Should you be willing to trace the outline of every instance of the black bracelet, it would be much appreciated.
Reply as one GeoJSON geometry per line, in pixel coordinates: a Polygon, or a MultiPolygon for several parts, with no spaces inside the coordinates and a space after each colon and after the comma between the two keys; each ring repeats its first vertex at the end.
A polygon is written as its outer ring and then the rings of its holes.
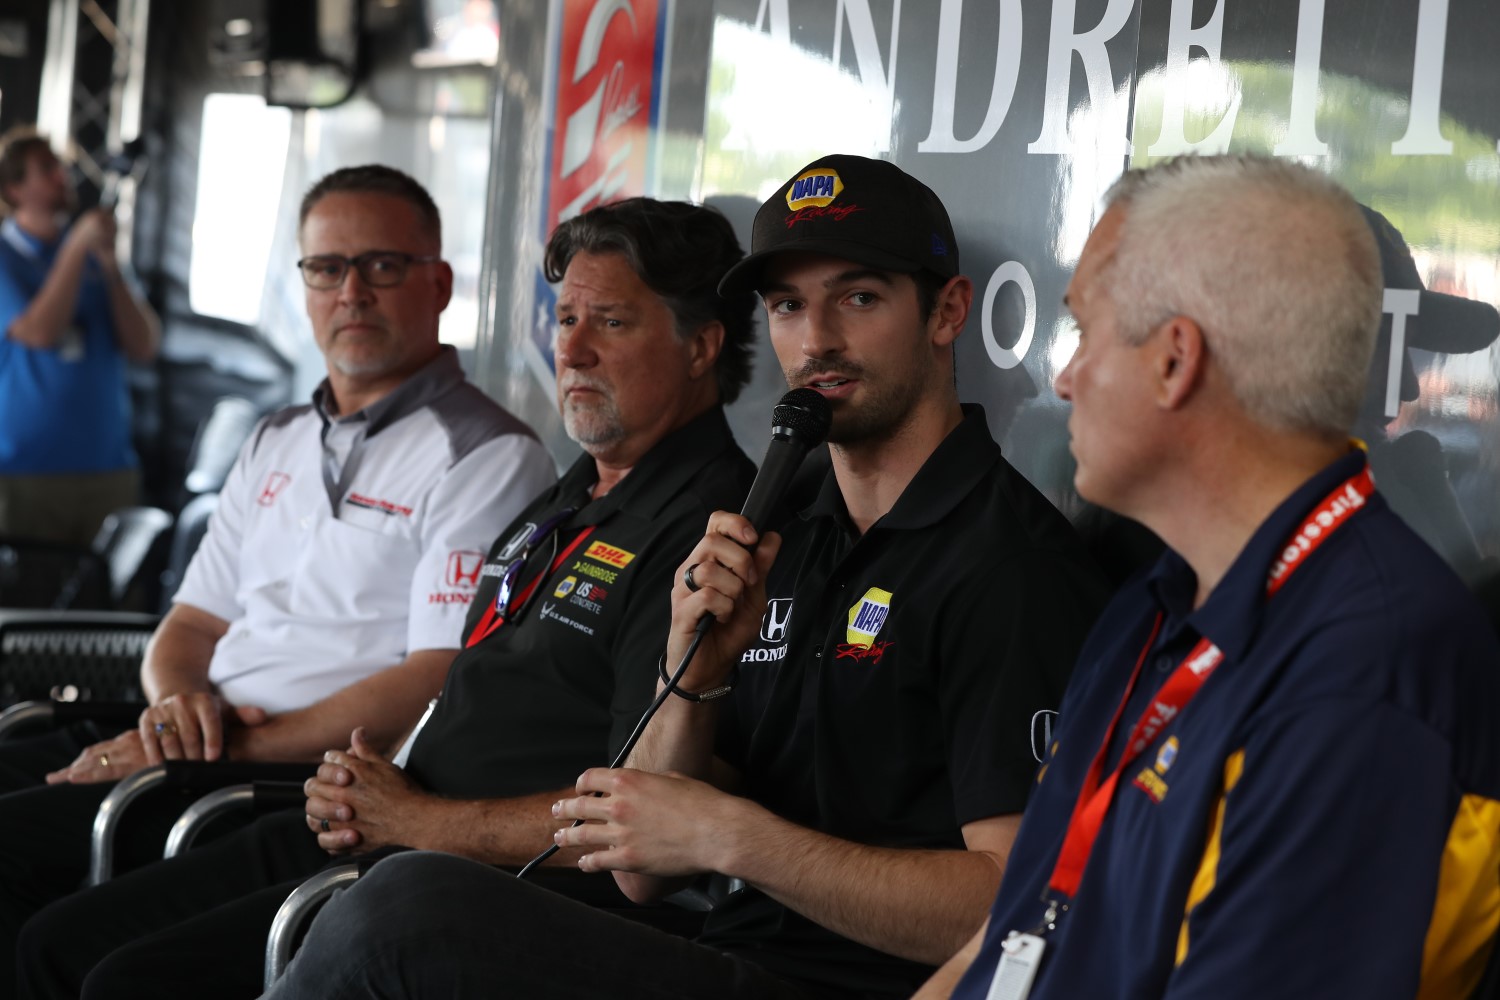
{"type": "Polygon", "coordinates": [[[738,678],[739,670],[738,663],[733,667],[725,683],[718,687],[699,693],[689,692],[671,683],[671,679],[665,668],[665,651],[659,660],[658,669],[660,678],[669,688],[673,694],[688,701],[696,703],[710,701],[728,694],[733,690],[738,678]]]}

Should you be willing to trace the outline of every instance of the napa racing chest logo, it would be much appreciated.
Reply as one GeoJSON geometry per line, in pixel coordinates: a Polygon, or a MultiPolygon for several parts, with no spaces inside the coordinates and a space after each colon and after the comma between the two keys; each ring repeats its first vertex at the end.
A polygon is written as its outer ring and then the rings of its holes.
{"type": "Polygon", "coordinates": [[[837,172],[828,168],[815,168],[807,171],[793,180],[785,195],[788,207],[794,211],[809,207],[825,207],[832,203],[844,189],[843,183],[837,172]]]}
{"type": "Polygon", "coordinates": [[[862,644],[868,647],[875,641],[889,614],[893,594],[886,590],[871,587],[858,602],[849,609],[847,619],[846,642],[851,645],[862,644]]]}
{"type": "Polygon", "coordinates": [[[894,643],[887,641],[878,641],[878,635],[889,617],[893,596],[892,592],[880,588],[872,587],[849,609],[847,617],[846,642],[838,647],[835,659],[849,659],[879,663],[885,651],[894,643]]]}

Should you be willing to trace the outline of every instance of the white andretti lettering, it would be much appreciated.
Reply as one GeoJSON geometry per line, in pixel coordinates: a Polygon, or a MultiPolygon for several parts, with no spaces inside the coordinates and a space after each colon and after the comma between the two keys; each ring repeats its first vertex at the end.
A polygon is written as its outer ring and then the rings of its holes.
{"type": "Polygon", "coordinates": [[[766,662],[775,662],[785,658],[788,647],[784,645],[776,648],[758,648],[746,650],[742,655],[741,663],[766,662]]]}

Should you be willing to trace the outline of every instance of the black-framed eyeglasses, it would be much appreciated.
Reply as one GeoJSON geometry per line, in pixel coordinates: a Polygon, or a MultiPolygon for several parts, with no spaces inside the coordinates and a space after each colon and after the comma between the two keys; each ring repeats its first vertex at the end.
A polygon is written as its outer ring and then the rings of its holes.
{"type": "Polygon", "coordinates": [[[341,287],[351,266],[357,270],[363,283],[373,287],[392,287],[402,283],[410,265],[438,262],[442,258],[434,255],[415,255],[393,251],[370,251],[352,258],[330,254],[308,256],[296,261],[306,286],[313,289],[326,290],[341,287]]]}

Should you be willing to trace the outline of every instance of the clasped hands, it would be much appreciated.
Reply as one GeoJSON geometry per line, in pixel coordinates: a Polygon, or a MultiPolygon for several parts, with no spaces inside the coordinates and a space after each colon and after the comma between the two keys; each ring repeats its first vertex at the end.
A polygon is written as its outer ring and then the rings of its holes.
{"type": "Polygon", "coordinates": [[[430,797],[400,768],[389,762],[369,741],[363,726],[352,732],[348,751],[328,750],[316,776],[305,781],[307,827],[317,834],[319,846],[333,855],[352,854],[392,845],[420,846],[420,824],[429,816],[423,805],[430,797]]]}

